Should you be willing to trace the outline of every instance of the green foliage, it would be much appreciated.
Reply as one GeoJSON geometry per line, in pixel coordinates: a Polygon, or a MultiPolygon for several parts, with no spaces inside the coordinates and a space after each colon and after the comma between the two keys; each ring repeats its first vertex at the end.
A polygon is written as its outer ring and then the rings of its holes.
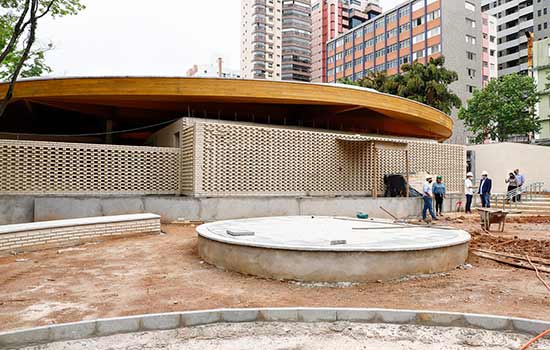
{"type": "MultiPolygon", "coordinates": [[[[18,75],[22,77],[28,77],[39,76],[52,71],[45,61],[45,53],[53,48],[51,42],[44,47],[39,47],[33,42],[27,57],[23,60],[25,53],[25,47],[31,37],[27,33],[33,25],[30,16],[32,0],[0,0],[0,52],[4,52],[7,49],[5,57],[0,62],[0,80],[11,80],[14,73],[19,73],[18,75]],[[18,21],[22,19],[19,32],[15,32],[18,27],[18,21]],[[11,38],[15,39],[15,44],[10,46],[11,38]],[[21,65],[20,72],[17,68],[21,65]]],[[[47,15],[54,17],[59,17],[76,14],[85,8],[79,0],[36,0],[35,15],[37,20],[47,15]]]]}
{"type": "MultiPolygon", "coordinates": [[[[353,84],[367,88],[374,89],[381,92],[396,95],[414,100],[431,106],[445,113],[450,114],[453,108],[459,108],[461,105],[461,99],[448,88],[450,84],[458,80],[458,76],[456,72],[448,70],[444,67],[445,60],[444,57],[434,59],[430,59],[427,65],[417,62],[410,64],[405,64],[401,66],[402,73],[397,75],[389,76],[384,72],[371,72],[364,78],[353,84]]],[[[351,82],[348,80],[340,81],[345,84],[351,82]]]]}
{"type": "MultiPolygon", "coordinates": [[[[25,78],[29,77],[40,76],[51,72],[51,68],[45,63],[45,52],[52,48],[52,44],[48,44],[46,48],[39,47],[31,49],[29,56],[23,64],[20,74],[21,77],[25,78]]],[[[5,58],[0,64],[0,81],[5,81],[11,78],[22,58],[23,53],[23,49],[17,48],[9,52],[5,58]]],[[[13,34],[13,29],[17,20],[17,17],[6,15],[4,16],[0,16],[0,51],[5,48],[13,34]]]]}
{"type": "Polygon", "coordinates": [[[480,90],[475,90],[472,96],[468,101],[468,106],[461,109],[459,113],[459,118],[464,121],[468,129],[474,133],[475,142],[480,143],[487,139],[504,141],[513,135],[523,135],[540,131],[541,127],[540,122],[535,113],[535,105],[540,99],[534,79],[528,76],[517,74],[511,74],[490,81],[486,87],[480,90]]]}

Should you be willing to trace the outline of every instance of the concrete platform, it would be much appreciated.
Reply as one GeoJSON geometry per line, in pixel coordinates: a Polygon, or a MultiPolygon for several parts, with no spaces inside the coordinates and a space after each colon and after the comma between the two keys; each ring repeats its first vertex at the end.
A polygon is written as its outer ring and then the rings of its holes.
{"type": "Polygon", "coordinates": [[[408,275],[448,271],[465,262],[468,254],[468,244],[471,237],[467,232],[453,229],[396,224],[387,220],[361,220],[349,218],[301,216],[293,216],[221,221],[202,225],[197,228],[199,236],[199,253],[204,260],[216,266],[237,272],[269,278],[328,282],[390,280],[408,275]]]}

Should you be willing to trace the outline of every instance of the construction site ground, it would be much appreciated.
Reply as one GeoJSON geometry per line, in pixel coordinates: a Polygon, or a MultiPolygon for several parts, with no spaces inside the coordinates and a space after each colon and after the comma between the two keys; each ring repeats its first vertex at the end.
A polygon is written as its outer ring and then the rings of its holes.
{"type": "MultiPolygon", "coordinates": [[[[268,307],[367,307],[436,310],[500,315],[531,318],[550,321],[550,293],[532,270],[517,268],[470,254],[467,264],[448,273],[403,278],[395,281],[354,284],[348,283],[330,284],[267,280],[221,270],[200,260],[197,250],[197,238],[194,227],[178,225],[164,225],[163,230],[167,234],[131,237],[84,244],[76,247],[41,251],[0,257],[0,331],[90,319],[150,313],[219,308],[268,307]]],[[[437,224],[465,229],[473,235],[471,247],[550,259],[550,217],[510,218],[503,233],[493,232],[488,234],[481,229],[478,215],[456,215],[440,220],[437,224]]],[[[542,273],[541,277],[550,282],[550,274],[542,273]]]]}

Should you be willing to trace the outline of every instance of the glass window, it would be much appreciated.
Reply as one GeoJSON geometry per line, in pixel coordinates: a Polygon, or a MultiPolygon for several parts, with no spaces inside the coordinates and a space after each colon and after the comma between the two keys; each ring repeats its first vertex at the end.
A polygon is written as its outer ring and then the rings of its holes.
{"type": "Polygon", "coordinates": [[[389,23],[393,22],[397,20],[397,12],[393,12],[389,14],[388,14],[386,18],[387,23],[389,23]]]}
{"type": "Polygon", "coordinates": [[[399,9],[399,17],[401,18],[405,17],[409,17],[410,15],[410,8],[409,6],[405,6],[405,7],[399,9]]]}
{"type": "Polygon", "coordinates": [[[412,10],[413,12],[420,9],[424,7],[424,0],[417,0],[413,2],[412,6],[412,10]]]}
{"type": "Polygon", "coordinates": [[[476,11],[476,7],[475,4],[471,3],[466,1],[465,4],[465,8],[470,11],[474,12],[476,11]]]}
{"type": "Polygon", "coordinates": [[[427,36],[427,38],[430,38],[435,36],[440,35],[441,31],[441,28],[438,26],[428,31],[427,36]]]}

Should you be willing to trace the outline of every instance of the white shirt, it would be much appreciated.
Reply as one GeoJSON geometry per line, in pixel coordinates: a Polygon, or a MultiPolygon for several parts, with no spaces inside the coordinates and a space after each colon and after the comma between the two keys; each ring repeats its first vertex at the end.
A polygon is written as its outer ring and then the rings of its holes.
{"type": "Polygon", "coordinates": [[[471,180],[467,178],[464,183],[465,187],[465,194],[468,195],[473,195],[473,191],[472,186],[473,188],[473,184],[471,180]]]}
{"type": "Polygon", "coordinates": [[[427,181],[426,181],[423,186],[423,196],[426,196],[427,193],[431,198],[432,194],[432,184],[427,181]]]}

